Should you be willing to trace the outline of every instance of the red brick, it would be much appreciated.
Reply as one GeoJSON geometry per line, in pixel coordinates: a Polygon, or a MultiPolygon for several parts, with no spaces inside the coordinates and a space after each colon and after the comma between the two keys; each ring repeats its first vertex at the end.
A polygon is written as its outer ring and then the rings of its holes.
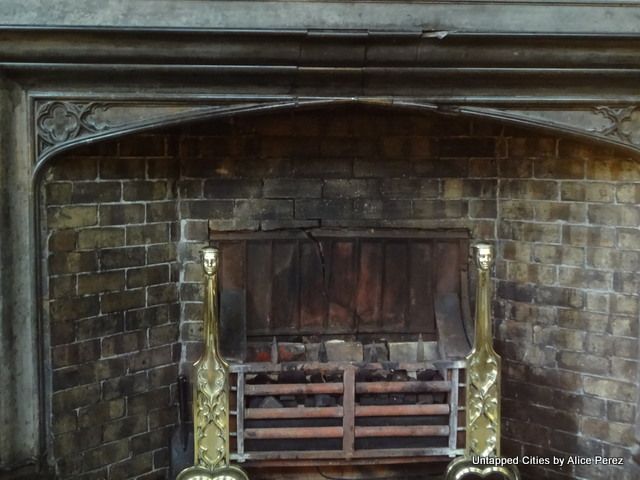
{"type": "Polygon", "coordinates": [[[150,429],[155,429],[171,425],[175,425],[178,421],[178,413],[176,407],[168,407],[150,411],[148,414],[149,425],[150,429]]]}
{"type": "Polygon", "coordinates": [[[68,252],[74,250],[76,246],[77,236],[77,230],[69,229],[67,230],[59,230],[52,232],[49,238],[49,250],[52,252],[68,252]]]}
{"type": "Polygon", "coordinates": [[[100,264],[103,269],[112,269],[139,266],[144,264],[146,256],[145,247],[129,247],[127,248],[105,249],[100,251],[100,264]]]}
{"type": "Polygon", "coordinates": [[[86,272],[95,271],[97,268],[97,258],[95,252],[66,252],[64,253],[55,253],[49,256],[49,272],[54,275],[59,274],[86,272]]]}
{"type": "Polygon", "coordinates": [[[144,245],[169,242],[171,240],[170,223],[156,223],[158,224],[126,226],[126,245],[144,245]]]}
{"type": "Polygon", "coordinates": [[[100,307],[97,296],[92,296],[78,297],[73,297],[55,300],[50,302],[49,309],[50,317],[52,322],[71,320],[98,315],[100,307]]]}
{"type": "Polygon", "coordinates": [[[167,183],[163,181],[132,181],[123,183],[123,201],[147,201],[162,200],[166,198],[168,193],[167,183]]]}
{"type": "Polygon", "coordinates": [[[154,368],[148,371],[149,382],[151,387],[160,387],[168,385],[172,385],[176,384],[176,380],[178,375],[178,364],[172,364],[154,368]]]}
{"type": "Polygon", "coordinates": [[[170,272],[169,265],[165,264],[162,265],[148,266],[140,268],[128,269],[127,272],[127,287],[132,288],[153,285],[167,282],[170,278],[170,272]]]}
{"type": "Polygon", "coordinates": [[[67,206],[63,207],[49,207],[47,210],[47,226],[51,229],[53,229],[87,227],[98,224],[98,210],[96,206],[67,206]]]}
{"type": "Polygon", "coordinates": [[[145,204],[119,204],[117,205],[101,205],[99,210],[100,220],[100,225],[121,225],[141,223],[145,220],[145,204]]]}
{"type": "Polygon", "coordinates": [[[130,455],[129,446],[129,439],[123,439],[116,442],[105,444],[93,450],[85,452],[83,459],[84,468],[88,471],[104,465],[109,465],[126,458],[130,455]]]}
{"type": "Polygon", "coordinates": [[[159,408],[168,407],[170,404],[170,390],[168,386],[163,386],[163,387],[147,390],[137,395],[129,396],[127,405],[128,405],[127,415],[134,415],[145,414],[149,411],[159,408]]]}
{"type": "Polygon", "coordinates": [[[176,261],[177,255],[176,245],[172,243],[168,244],[164,243],[166,244],[150,245],[147,249],[147,260],[148,264],[166,263],[176,261]]]}
{"type": "Polygon", "coordinates": [[[474,138],[444,138],[439,140],[438,145],[438,152],[440,157],[494,157],[496,154],[496,140],[493,138],[484,138],[476,137],[474,138]]]}
{"type": "Polygon", "coordinates": [[[93,249],[124,246],[125,232],[123,228],[116,228],[108,227],[106,228],[99,228],[83,229],[78,232],[78,249],[93,249]]]}
{"type": "Polygon", "coordinates": [[[76,295],[76,275],[67,275],[63,276],[50,277],[49,281],[49,298],[53,299],[67,297],[76,295]]]}
{"type": "Polygon", "coordinates": [[[99,342],[96,340],[89,340],[87,341],[58,346],[52,349],[52,364],[54,368],[79,364],[91,361],[96,360],[100,357],[99,350],[100,352],[99,342]]]}
{"type": "Polygon", "coordinates": [[[111,465],[109,469],[110,474],[109,479],[112,480],[123,480],[135,477],[136,478],[143,478],[140,476],[153,470],[153,457],[150,451],[148,453],[136,455],[129,459],[111,465]]]}
{"type": "Polygon", "coordinates": [[[557,139],[552,137],[513,137],[508,139],[508,153],[510,159],[535,158],[550,158],[556,157],[557,139]]]}
{"type": "Polygon", "coordinates": [[[137,330],[142,328],[146,328],[151,326],[164,324],[174,319],[174,314],[179,314],[179,305],[174,305],[170,306],[166,305],[162,305],[138,310],[130,310],[126,312],[126,330],[137,330]],[[172,309],[178,311],[172,313],[172,309]]]}
{"type": "Polygon", "coordinates": [[[130,370],[133,372],[141,370],[169,364],[173,362],[172,351],[170,346],[167,345],[141,351],[131,357],[130,370]]]}
{"type": "Polygon", "coordinates": [[[124,316],[121,312],[108,315],[100,316],[81,320],[76,322],[76,331],[77,339],[81,340],[100,337],[118,332],[123,331],[124,316]]]}
{"type": "Polygon", "coordinates": [[[75,158],[72,156],[68,156],[68,157],[57,159],[49,170],[47,177],[53,180],[95,180],[98,172],[96,159],[88,158],[75,158]]]}
{"type": "Polygon", "coordinates": [[[546,178],[563,179],[567,178],[574,179],[582,179],[585,175],[585,161],[580,158],[561,158],[558,159],[550,158],[534,161],[534,173],[537,178],[546,178]]]}
{"type": "Polygon", "coordinates": [[[177,323],[171,323],[173,324],[164,325],[156,327],[149,328],[149,344],[151,347],[165,345],[170,343],[174,343],[178,340],[179,334],[179,329],[177,323]]]}
{"type": "Polygon", "coordinates": [[[73,192],[70,201],[74,203],[93,203],[116,202],[120,201],[122,193],[121,182],[75,182],[73,185],[73,192]]]}
{"type": "Polygon", "coordinates": [[[146,303],[146,295],[144,289],[139,289],[135,290],[109,293],[102,294],[100,302],[102,312],[107,313],[121,311],[125,311],[134,308],[144,307],[146,303]]]}
{"type": "Polygon", "coordinates": [[[102,339],[101,348],[102,356],[105,357],[138,351],[144,348],[145,344],[145,336],[143,331],[132,332],[122,333],[107,337],[102,339]]]}
{"type": "Polygon", "coordinates": [[[85,406],[97,403],[100,399],[100,386],[96,384],[91,384],[87,385],[79,386],[58,392],[54,392],[52,398],[53,411],[54,417],[57,413],[64,412],[68,412],[76,408],[85,406]]]}
{"type": "Polygon", "coordinates": [[[124,439],[147,430],[147,417],[144,415],[139,415],[137,416],[129,416],[113,421],[103,423],[103,440],[105,443],[116,440],[124,439]]]}
{"type": "Polygon", "coordinates": [[[164,447],[168,444],[172,429],[171,427],[166,427],[161,429],[156,430],[136,436],[132,437],[131,442],[131,449],[134,455],[144,452],[152,451],[164,447]]]}
{"type": "MultiPolygon", "coordinates": [[[[149,387],[148,379],[145,371],[135,374],[130,374],[115,378],[105,380],[102,384],[102,395],[104,400],[118,399],[123,397],[146,392],[149,387]]],[[[131,416],[133,413],[130,408],[128,412],[131,416]]]]}
{"type": "Polygon", "coordinates": [[[156,285],[147,287],[147,306],[151,306],[159,304],[173,303],[179,300],[179,293],[177,285],[173,282],[168,284],[156,285]]]}
{"type": "Polygon", "coordinates": [[[78,294],[82,295],[123,289],[125,284],[125,273],[123,269],[122,271],[78,275],[78,294]]]}

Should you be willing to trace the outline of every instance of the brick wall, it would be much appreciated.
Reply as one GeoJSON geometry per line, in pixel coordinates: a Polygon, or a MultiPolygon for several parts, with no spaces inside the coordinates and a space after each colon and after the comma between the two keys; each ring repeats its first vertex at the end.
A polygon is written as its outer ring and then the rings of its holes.
{"type": "MultiPolygon", "coordinates": [[[[638,354],[638,296],[640,257],[640,212],[637,193],[640,186],[640,163],[612,151],[566,140],[530,138],[510,142],[509,157],[518,167],[499,179],[499,246],[497,315],[501,320],[496,331],[504,361],[504,390],[505,442],[510,453],[529,455],[567,455],[624,457],[627,467],[567,466],[547,478],[622,479],[636,478],[631,466],[628,447],[632,444],[637,388],[635,384],[638,354]]],[[[529,467],[525,471],[534,478],[546,478],[544,469],[529,467]]]]}
{"type": "MultiPolygon", "coordinates": [[[[137,136],[75,152],[53,163],[45,182],[50,324],[52,349],[54,454],[63,478],[78,478],[92,470],[91,478],[166,478],[167,437],[176,418],[173,391],[179,356],[184,369],[198,356],[201,334],[201,271],[197,255],[212,230],[248,230],[319,226],[356,227],[469,228],[473,237],[494,240],[498,248],[495,307],[497,347],[504,358],[504,453],[560,455],[572,453],[628,456],[634,414],[638,300],[636,271],[640,258],[637,200],[640,196],[640,165],[614,152],[489,123],[385,111],[352,108],[232,119],[137,136]],[[176,344],[179,316],[182,351],[176,344]]],[[[632,478],[629,469],[599,471],[567,470],[567,478],[632,478]]],[[[531,478],[560,478],[559,473],[529,466],[522,471],[531,478]]]]}
{"type": "Polygon", "coordinates": [[[179,237],[175,196],[175,159],[169,159],[165,138],[155,137],[151,139],[134,138],[77,152],[55,162],[45,175],[44,187],[48,285],[48,321],[51,349],[51,394],[53,452],[59,477],[84,479],[167,478],[168,440],[177,417],[174,405],[174,392],[180,356],[178,270],[176,244],[179,237]]]}

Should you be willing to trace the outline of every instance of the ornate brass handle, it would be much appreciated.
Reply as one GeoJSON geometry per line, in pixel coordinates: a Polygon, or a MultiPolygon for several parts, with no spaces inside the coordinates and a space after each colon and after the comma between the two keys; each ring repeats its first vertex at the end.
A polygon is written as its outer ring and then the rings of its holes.
{"type": "Polygon", "coordinates": [[[212,247],[205,247],[201,253],[205,279],[205,296],[203,320],[204,324],[204,350],[202,356],[194,365],[195,374],[193,414],[194,422],[194,466],[186,469],[178,475],[177,480],[248,480],[246,473],[238,467],[229,465],[230,452],[229,441],[229,394],[230,390],[228,365],[220,354],[219,346],[217,284],[219,257],[219,251],[212,247]]]}
{"type": "Polygon", "coordinates": [[[500,457],[500,429],[501,425],[500,404],[501,358],[494,350],[491,329],[491,294],[490,271],[494,261],[493,247],[486,243],[478,243],[473,247],[478,276],[476,292],[475,335],[473,347],[466,359],[466,440],[465,455],[454,460],[447,468],[446,480],[461,480],[468,476],[473,477],[494,475],[511,480],[519,480],[519,471],[513,466],[502,466],[476,467],[473,462],[473,457],[500,457]]]}

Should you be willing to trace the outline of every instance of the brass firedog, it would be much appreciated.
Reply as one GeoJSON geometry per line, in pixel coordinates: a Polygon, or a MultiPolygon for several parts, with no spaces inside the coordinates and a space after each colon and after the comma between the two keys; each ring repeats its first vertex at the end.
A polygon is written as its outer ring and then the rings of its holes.
{"type": "Polygon", "coordinates": [[[473,348],[466,358],[466,443],[465,454],[451,462],[447,469],[446,480],[462,480],[466,477],[475,478],[492,475],[511,480],[519,480],[520,476],[516,467],[491,460],[500,460],[500,400],[501,360],[499,355],[494,351],[492,338],[490,309],[491,295],[490,272],[494,258],[492,245],[480,243],[473,246],[478,273],[476,299],[475,335],[473,348]]]}
{"type": "Polygon", "coordinates": [[[229,441],[229,394],[230,390],[228,365],[220,354],[218,328],[217,278],[218,270],[218,249],[207,247],[202,250],[202,261],[205,277],[204,330],[205,343],[203,355],[194,365],[195,372],[193,414],[194,422],[194,466],[185,469],[177,476],[177,480],[248,480],[246,473],[238,467],[229,465],[230,450],[229,441]]]}

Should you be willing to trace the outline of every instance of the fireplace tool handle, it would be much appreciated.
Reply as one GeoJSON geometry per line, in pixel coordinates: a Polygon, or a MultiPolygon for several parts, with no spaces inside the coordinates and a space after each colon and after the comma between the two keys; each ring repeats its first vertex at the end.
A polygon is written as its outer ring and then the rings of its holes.
{"type": "Polygon", "coordinates": [[[202,262],[205,278],[205,299],[203,309],[204,337],[204,350],[202,356],[194,365],[195,375],[193,403],[194,443],[194,466],[184,470],[178,475],[177,480],[248,480],[246,473],[238,467],[229,465],[230,456],[229,437],[229,397],[230,389],[228,364],[221,356],[219,347],[218,300],[217,284],[219,251],[212,247],[207,247],[202,250],[202,262]]]}
{"type": "Polygon", "coordinates": [[[473,347],[466,359],[466,432],[465,454],[451,462],[447,469],[446,480],[459,480],[489,476],[511,480],[520,480],[520,474],[514,465],[501,465],[505,462],[494,462],[477,460],[500,457],[501,397],[500,391],[501,375],[501,357],[494,351],[491,327],[491,284],[490,273],[494,258],[493,246],[485,243],[478,243],[473,247],[477,271],[475,334],[473,347]]]}
{"type": "Polygon", "coordinates": [[[186,451],[188,446],[189,434],[187,428],[184,428],[188,417],[188,401],[187,397],[188,393],[188,380],[186,376],[180,375],[178,378],[179,409],[180,419],[179,417],[182,444],[183,450],[186,451]]]}

